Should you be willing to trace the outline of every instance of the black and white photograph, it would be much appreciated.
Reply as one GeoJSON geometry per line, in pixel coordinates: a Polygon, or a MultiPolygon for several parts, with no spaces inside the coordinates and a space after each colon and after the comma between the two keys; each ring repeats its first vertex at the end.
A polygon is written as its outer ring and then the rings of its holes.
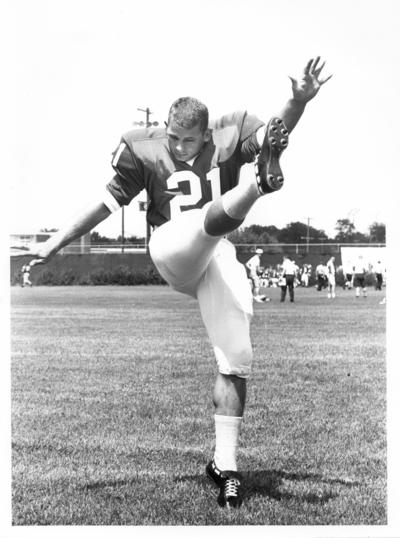
{"type": "Polygon", "coordinates": [[[6,3],[6,117],[4,253],[1,298],[4,333],[2,371],[2,477],[1,538],[176,535],[253,535],[302,538],[400,538],[398,441],[399,378],[396,318],[398,227],[398,143],[400,79],[400,2],[393,0],[248,0],[148,0],[19,0],[6,3]]]}

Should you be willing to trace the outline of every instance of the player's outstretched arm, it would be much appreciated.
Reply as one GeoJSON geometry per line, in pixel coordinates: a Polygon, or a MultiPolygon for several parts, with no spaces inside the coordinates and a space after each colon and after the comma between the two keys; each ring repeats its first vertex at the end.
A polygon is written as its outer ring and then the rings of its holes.
{"type": "Polygon", "coordinates": [[[61,229],[45,242],[33,247],[28,251],[21,252],[18,256],[29,256],[33,257],[29,265],[32,267],[37,264],[46,263],[62,248],[91,230],[98,224],[107,218],[112,213],[102,202],[98,202],[86,208],[82,212],[77,215],[61,229]]]}
{"type": "Polygon", "coordinates": [[[299,120],[304,111],[306,104],[317,95],[322,85],[326,83],[333,75],[322,76],[322,71],[325,65],[325,61],[320,64],[321,57],[317,57],[309,60],[303,71],[302,75],[298,78],[289,77],[292,84],[292,92],[293,96],[286,104],[279,116],[284,122],[290,133],[299,120]]]}

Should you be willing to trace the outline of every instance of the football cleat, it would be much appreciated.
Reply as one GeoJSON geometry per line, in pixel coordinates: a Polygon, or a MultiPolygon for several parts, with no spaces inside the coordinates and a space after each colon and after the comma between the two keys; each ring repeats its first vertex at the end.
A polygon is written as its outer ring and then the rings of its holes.
{"type": "Polygon", "coordinates": [[[281,119],[277,117],[273,117],[269,122],[267,126],[262,146],[259,154],[255,162],[255,171],[258,188],[261,194],[271,193],[280,189],[283,185],[284,179],[279,162],[280,155],[288,145],[288,137],[289,133],[285,125],[281,119]]]}
{"type": "Polygon", "coordinates": [[[233,508],[238,508],[242,505],[241,484],[241,475],[235,471],[223,470],[225,471],[220,471],[215,464],[213,460],[211,460],[206,467],[206,474],[220,489],[220,491],[217,500],[218,504],[222,507],[233,508]]]}

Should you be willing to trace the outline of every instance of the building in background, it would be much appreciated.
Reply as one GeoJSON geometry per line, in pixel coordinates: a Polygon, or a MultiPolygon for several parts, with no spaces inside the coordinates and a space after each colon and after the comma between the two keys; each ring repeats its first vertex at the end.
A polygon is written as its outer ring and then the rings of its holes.
{"type": "MultiPolygon", "coordinates": [[[[28,249],[31,244],[44,242],[56,232],[36,232],[38,233],[16,234],[10,234],[10,248],[28,249]]],[[[75,240],[58,252],[61,254],[89,254],[91,242],[90,237],[90,233],[88,233],[75,240]]]]}

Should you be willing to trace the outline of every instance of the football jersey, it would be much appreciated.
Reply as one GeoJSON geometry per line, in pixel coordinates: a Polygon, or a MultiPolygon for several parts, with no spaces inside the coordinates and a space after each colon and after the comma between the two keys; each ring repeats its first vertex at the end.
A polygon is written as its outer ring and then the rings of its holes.
{"type": "Polygon", "coordinates": [[[259,255],[256,254],[247,261],[246,266],[251,272],[256,272],[257,270],[260,266],[260,259],[259,255]]]}
{"type": "Polygon", "coordinates": [[[291,260],[287,259],[283,261],[281,266],[283,271],[284,275],[295,275],[296,271],[296,264],[291,260]]]}
{"type": "Polygon", "coordinates": [[[216,199],[238,184],[241,165],[254,160],[261,147],[257,143],[256,131],[265,124],[256,117],[243,112],[236,112],[210,122],[211,137],[191,164],[177,160],[169,150],[168,140],[165,129],[151,128],[129,131],[122,136],[120,144],[113,154],[112,165],[116,173],[112,180],[106,186],[119,205],[126,205],[144,189],[148,192],[147,220],[153,226],[158,226],[169,220],[182,211],[203,207],[208,202],[216,199]]]}

